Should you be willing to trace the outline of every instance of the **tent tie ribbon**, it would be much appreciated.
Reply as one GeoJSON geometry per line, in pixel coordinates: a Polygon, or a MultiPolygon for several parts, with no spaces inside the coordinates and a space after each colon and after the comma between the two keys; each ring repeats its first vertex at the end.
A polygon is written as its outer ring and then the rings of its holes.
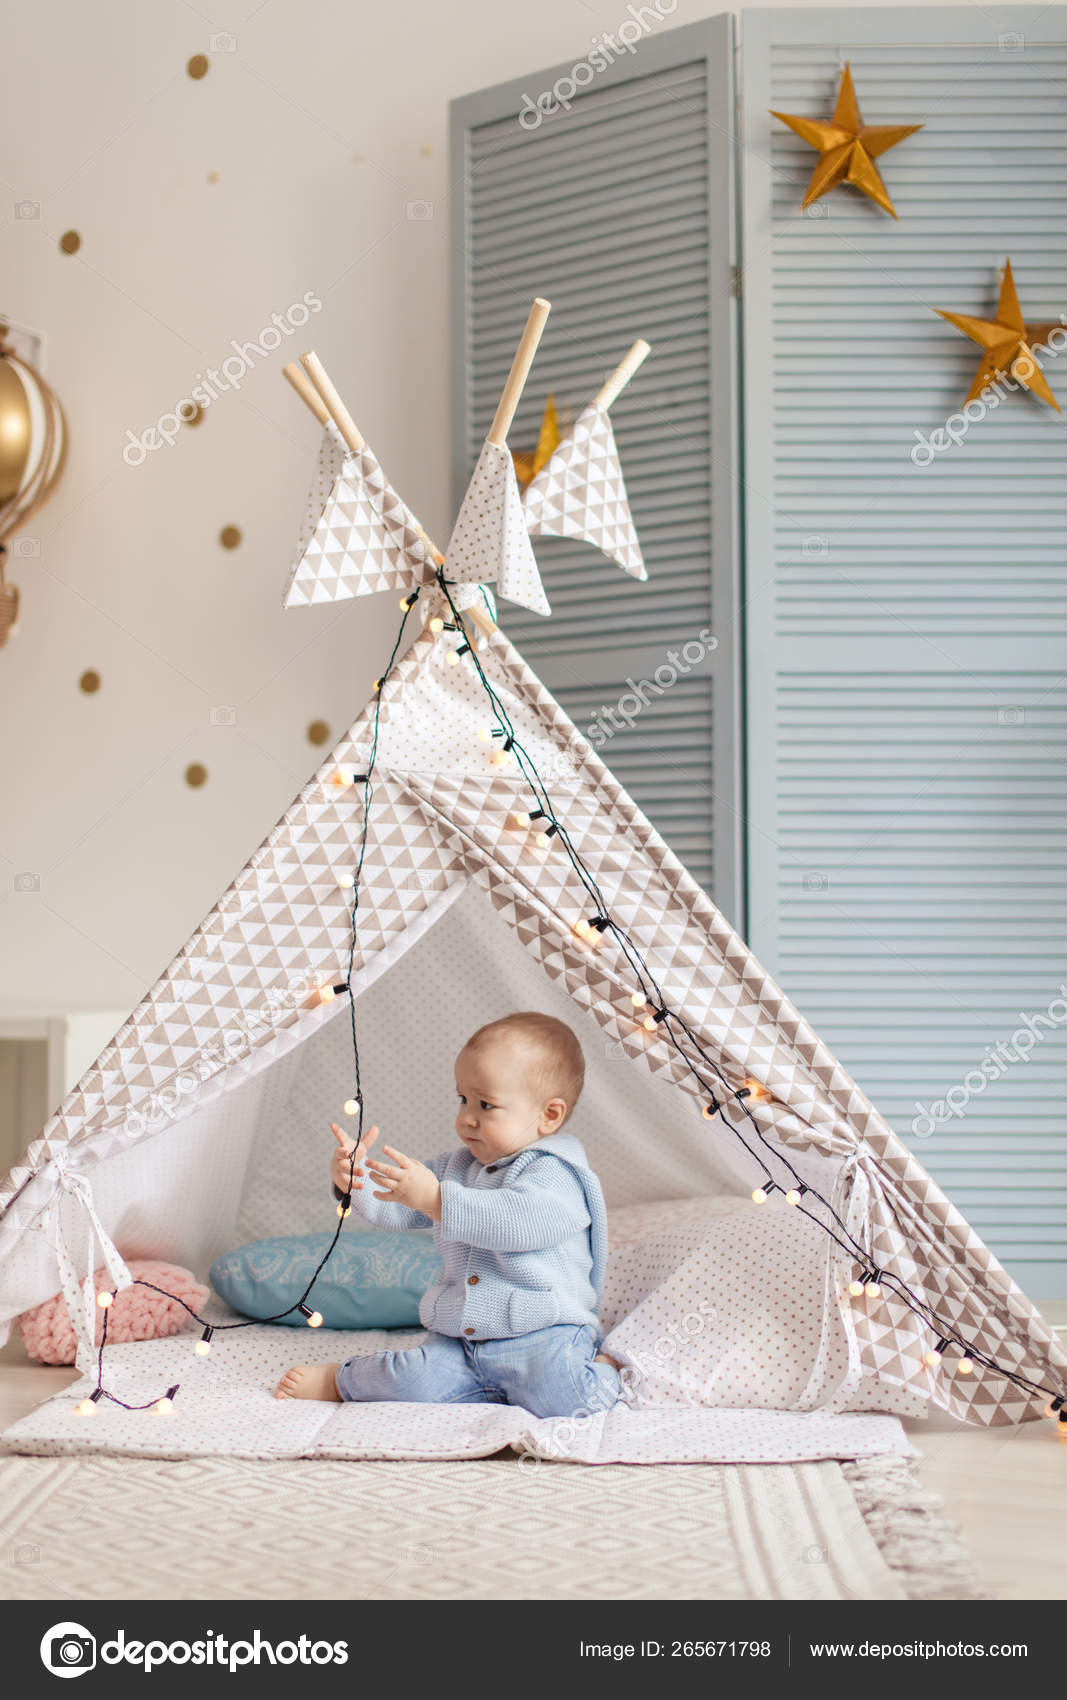
{"type": "Polygon", "coordinates": [[[63,1294],[77,1341],[76,1366],[83,1374],[91,1373],[96,1357],[96,1330],[97,1310],[94,1277],[96,1243],[115,1289],[125,1288],[134,1282],[130,1271],[100,1221],[95,1208],[91,1186],[87,1176],[68,1168],[66,1152],[55,1152],[52,1159],[57,1173],[58,1185],[52,1207],[53,1241],[63,1294]],[[87,1270],[83,1279],[79,1278],[70,1246],[64,1234],[62,1223],[62,1203],[64,1196],[74,1198],[87,1217],[87,1270]]]}

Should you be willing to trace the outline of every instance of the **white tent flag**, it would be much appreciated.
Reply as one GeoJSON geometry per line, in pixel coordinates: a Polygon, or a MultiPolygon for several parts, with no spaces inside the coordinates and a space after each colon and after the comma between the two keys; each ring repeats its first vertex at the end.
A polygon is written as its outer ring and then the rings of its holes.
{"type": "Polygon", "coordinates": [[[593,401],[588,404],[552,455],[528,485],[522,498],[528,530],[533,536],[549,535],[587,541],[631,575],[642,580],[648,578],[631,512],[611,421],[607,410],[593,401]]]}
{"type": "Polygon", "coordinates": [[[332,421],[325,427],[317,474],[309,493],[308,515],[283,602],[285,608],[333,602],[386,590],[407,590],[434,579],[434,564],[414,516],[392,488],[373,453],[366,444],[357,451],[349,451],[332,421]]]}
{"type": "Polygon", "coordinates": [[[544,615],[551,612],[532,548],[510,450],[505,447],[485,441],[449,541],[444,564],[445,578],[454,583],[495,583],[503,597],[544,615]]]}

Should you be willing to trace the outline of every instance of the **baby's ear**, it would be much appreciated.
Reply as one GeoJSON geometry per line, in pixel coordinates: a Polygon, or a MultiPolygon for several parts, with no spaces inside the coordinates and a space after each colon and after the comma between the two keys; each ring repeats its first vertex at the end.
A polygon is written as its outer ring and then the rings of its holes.
{"type": "Polygon", "coordinates": [[[559,1130],[566,1119],[568,1112],[568,1107],[564,1099],[560,1097],[554,1097],[546,1102],[542,1110],[539,1132],[539,1137],[546,1137],[559,1130]]]}

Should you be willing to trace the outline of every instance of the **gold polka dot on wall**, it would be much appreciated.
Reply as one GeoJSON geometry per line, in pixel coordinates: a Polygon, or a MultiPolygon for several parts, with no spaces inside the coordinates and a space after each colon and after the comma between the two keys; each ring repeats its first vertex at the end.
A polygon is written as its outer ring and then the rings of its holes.
{"type": "Polygon", "coordinates": [[[79,251],[82,238],[76,230],[67,230],[59,240],[59,246],[62,252],[69,255],[73,255],[79,251]]]}
{"type": "Polygon", "coordinates": [[[204,415],[204,409],[197,404],[193,404],[191,408],[185,408],[179,407],[179,416],[185,425],[194,427],[200,424],[204,415]]]}
{"type": "Polygon", "coordinates": [[[222,547],[229,550],[237,548],[242,540],[242,532],[237,526],[227,525],[220,531],[219,538],[222,547]]]}
{"type": "Polygon", "coordinates": [[[187,785],[192,788],[199,788],[206,782],[208,775],[206,767],[199,763],[192,763],[185,769],[185,780],[187,785]]]}
{"type": "Polygon", "coordinates": [[[79,683],[80,690],[86,694],[95,694],[101,687],[101,678],[98,672],[90,669],[85,671],[81,676],[79,683]]]}
{"type": "Polygon", "coordinates": [[[319,746],[325,743],[330,735],[330,728],[328,723],[322,720],[315,720],[307,726],[307,738],[312,745],[319,746]]]}
{"type": "Polygon", "coordinates": [[[196,54],[187,61],[186,70],[189,77],[194,80],[200,80],[206,75],[209,67],[209,61],[207,56],[203,54],[196,54]]]}

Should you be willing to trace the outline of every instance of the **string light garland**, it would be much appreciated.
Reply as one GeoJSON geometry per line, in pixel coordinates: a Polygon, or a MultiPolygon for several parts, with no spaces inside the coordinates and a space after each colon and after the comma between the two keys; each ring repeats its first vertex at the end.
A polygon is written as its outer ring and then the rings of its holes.
{"type": "MultiPolygon", "coordinates": [[[[634,1011],[650,1006],[641,1026],[665,1039],[700,1089],[703,1120],[719,1119],[762,1171],[763,1179],[751,1192],[752,1202],[761,1206],[777,1191],[861,1267],[847,1287],[851,1297],[879,1298],[885,1288],[933,1332],[937,1344],[923,1355],[927,1368],[938,1368],[950,1344],[961,1353],[956,1373],[967,1376],[977,1365],[1003,1377],[1020,1390],[1035,1396],[1052,1394],[1044,1412],[1067,1438],[1067,1397],[997,1363],[939,1320],[925,1300],[893,1272],[874,1269],[839,1214],[815,1187],[803,1181],[787,1155],[772,1145],[748,1105],[772,1100],[770,1089],[751,1078],[733,1088],[683,1016],[669,1005],[647,963],[622,926],[611,915],[607,902],[554,810],[546,788],[470,643],[465,641],[445,654],[446,664],[456,666],[469,655],[499,726],[478,732],[482,742],[502,739],[501,754],[517,764],[537,803],[533,809],[512,811],[509,820],[522,829],[542,820],[548,824],[535,835],[540,848],[557,840],[587,895],[592,912],[576,920],[570,932],[586,947],[595,947],[610,932],[643,989],[630,995],[634,1011]],[[790,1172],[791,1184],[782,1188],[739,1125],[725,1113],[731,1100],[751,1126],[751,1136],[790,1172]],[[832,1227],[807,1208],[805,1200],[814,1199],[834,1222],[832,1227]],[[701,1068],[712,1073],[723,1098],[710,1085],[701,1068]]],[[[279,1321],[298,1311],[310,1327],[322,1327],[323,1315],[305,1302],[333,1252],[351,1208],[356,1156],[363,1138],[363,1102],[354,998],[351,994],[356,949],[360,882],[366,854],[380,724],[381,693],[395,665],[410,612],[419,594],[418,589],[401,599],[402,621],[386,669],[374,683],[375,700],[371,744],[365,773],[338,768],[333,784],[346,788],[357,781],[366,785],[358,859],[353,873],[338,882],[352,890],[350,951],[345,981],[318,989],[323,1004],[348,993],[355,1089],[344,1110],[358,1117],[355,1143],[349,1157],[349,1182],[337,1205],[338,1224],[300,1299],[271,1317],[209,1324],[182,1299],[142,1279],[134,1282],[178,1303],[204,1329],[193,1349],[199,1357],[210,1354],[214,1334],[279,1321]]],[[[181,1384],[172,1385],[161,1398],[143,1405],[129,1405],[103,1387],[103,1359],[113,1294],[100,1293],[97,1301],[103,1313],[95,1389],[74,1408],[79,1415],[91,1415],[103,1398],[128,1411],[152,1410],[163,1416],[171,1410],[181,1384]]],[[[440,567],[436,579],[455,619],[447,621],[436,615],[427,622],[430,632],[463,631],[462,618],[440,567]]]]}
{"type": "MultiPolygon", "coordinates": [[[[563,847],[574,871],[595,906],[587,927],[601,936],[610,931],[642,985],[647,982],[665,1017],[660,1030],[705,1096],[710,1085],[685,1049],[684,1038],[727,1095],[741,1110],[756,1140],[788,1170],[799,1198],[794,1208],[822,1229],[849,1256],[862,1262],[865,1252],[828,1200],[812,1184],[804,1182],[787,1155],[770,1144],[747,1102],[770,1102],[771,1090],[749,1077],[741,1088],[732,1087],[682,1015],[670,1008],[646,962],[623,928],[611,917],[606,900],[574,847],[563,823],[556,818],[545,786],[526,751],[520,746],[507,711],[486,675],[476,651],[470,651],[474,667],[502,730],[511,738],[520,769],[538,801],[538,813],[554,821],[563,847]],[[813,1213],[804,1201],[813,1198],[832,1220],[839,1233],[813,1213]]],[[[935,1317],[929,1305],[901,1277],[883,1271],[879,1281],[862,1283],[882,1292],[883,1286],[938,1335],[944,1344],[953,1343],[972,1362],[997,1373],[1021,1391],[1036,1395],[1053,1391],[1004,1366],[966,1341],[935,1317]]],[[[753,1191],[753,1202],[764,1203],[774,1191],[780,1190],[767,1165],[745,1137],[740,1127],[725,1114],[725,1106],[714,1095],[715,1113],[762,1170],[765,1181],[753,1191]]],[[[438,582],[454,613],[458,613],[447,582],[439,569],[438,582]]]]}
{"type": "MultiPolygon", "coordinates": [[[[357,917],[361,877],[367,850],[373,775],[379,739],[381,707],[381,689],[395,665],[411,608],[405,610],[385,672],[375,683],[375,705],[371,741],[366,772],[351,775],[366,785],[360,842],[353,880],[351,944],[345,981],[318,989],[321,1002],[330,1003],[339,995],[348,993],[354,1063],[355,1093],[348,1103],[355,1104],[358,1117],[357,1137],[349,1158],[349,1183],[337,1207],[337,1225],[327,1247],[298,1301],[269,1317],[210,1323],[183,1299],[144,1279],[136,1279],[130,1284],[144,1287],[179,1305],[203,1330],[193,1349],[198,1357],[210,1354],[214,1335],[280,1321],[298,1311],[312,1328],[323,1326],[323,1315],[305,1304],[317,1280],[333,1253],[351,1208],[356,1154],[363,1136],[363,1103],[354,998],[351,993],[357,937],[357,917]]],[[[104,1317],[97,1355],[96,1388],[73,1409],[82,1417],[94,1415],[98,1403],[105,1399],[129,1412],[152,1410],[161,1416],[171,1411],[181,1383],[169,1387],[163,1398],[140,1405],[128,1404],[103,1386],[103,1367],[110,1312],[116,1292],[101,1292],[96,1299],[104,1317]]],[[[338,768],[335,783],[347,770],[338,768]]]]}

